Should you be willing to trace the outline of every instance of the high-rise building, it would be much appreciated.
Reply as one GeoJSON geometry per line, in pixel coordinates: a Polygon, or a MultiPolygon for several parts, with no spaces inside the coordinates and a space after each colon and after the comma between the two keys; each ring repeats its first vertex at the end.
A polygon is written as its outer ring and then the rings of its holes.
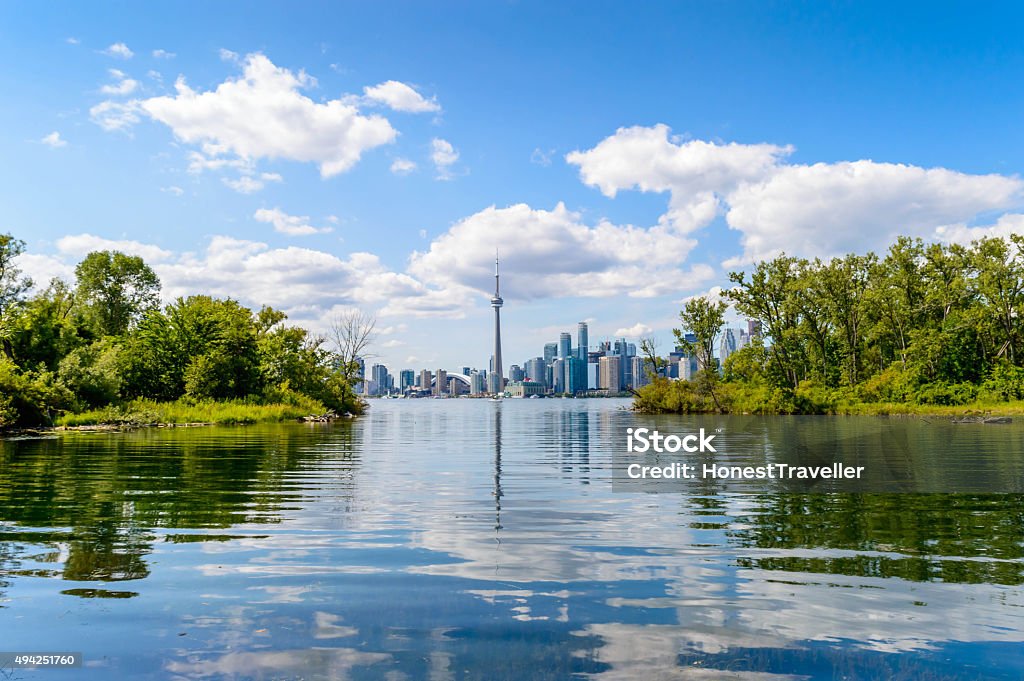
{"type": "Polygon", "coordinates": [[[473,371],[469,374],[470,382],[470,395],[477,395],[485,392],[485,385],[484,374],[478,371],[473,371]]]}
{"type": "Polygon", "coordinates": [[[543,359],[546,365],[549,365],[558,355],[558,343],[547,343],[544,347],[543,359]]]}
{"type": "Polygon", "coordinates": [[[487,374],[486,380],[487,392],[494,394],[499,394],[504,392],[504,382],[502,377],[498,373],[492,372],[487,374]]]}
{"type": "Polygon", "coordinates": [[[572,356],[564,360],[564,392],[571,394],[586,390],[586,363],[578,357],[572,356]]]}
{"type": "Polygon", "coordinates": [[[747,334],[750,339],[758,338],[762,336],[762,325],[760,320],[751,319],[747,321],[747,334]]]}
{"type": "Polygon", "coordinates": [[[518,365],[514,364],[509,367],[509,373],[508,380],[513,381],[520,382],[524,380],[524,370],[518,365]]]}
{"type": "Polygon", "coordinates": [[[371,391],[367,394],[376,395],[388,394],[389,389],[389,374],[385,365],[379,364],[374,364],[371,368],[371,391]]]}
{"type": "Polygon", "coordinates": [[[566,359],[558,358],[551,363],[552,385],[553,392],[558,393],[563,393],[567,391],[565,369],[566,363],[566,359]]]}
{"type": "Polygon", "coordinates": [[[419,388],[424,391],[430,391],[431,389],[432,375],[431,371],[427,369],[423,369],[420,373],[419,384],[419,388]]]}
{"type": "Polygon", "coordinates": [[[622,388],[620,363],[622,359],[617,355],[611,355],[609,356],[601,357],[599,361],[599,372],[598,383],[599,389],[606,390],[610,392],[621,392],[622,388]]]}
{"type": "Polygon", "coordinates": [[[466,376],[468,377],[469,376],[471,371],[470,367],[466,366],[465,366],[461,368],[461,373],[466,376]]]}
{"type": "Polygon", "coordinates": [[[728,357],[738,349],[737,344],[737,334],[732,328],[727,328],[722,330],[720,338],[719,347],[720,366],[724,367],[725,362],[728,357]]]}
{"type": "Polygon", "coordinates": [[[542,357],[536,357],[525,362],[525,371],[527,380],[539,383],[546,388],[547,386],[546,365],[542,357]]]}
{"type": "Polygon", "coordinates": [[[357,373],[355,379],[354,391],[358,394],[366,394],[367,390],[363,380],[366,378],[365,362],[362,357],[357,356],[353,359],[357,366],[357,373]]]}
{"type": "Polygon", "coordinates": [[[438,369],[435,375],[435,384],[432,393],[435,395],[442,395],[446,393],[448,389],[448,379],[446,370],[442,369],[438,369]]]}
{"type": "Polygon", "coordinates": [[[558,358],[565,359],[569,357],[571,353],[571,338],[570,334],[566,332],[562,332],[559,337],[558,352],[558,358]]]}
{"type": "Polygon", "coordinates": [[[409,369],[404,369],[400,371],[399,380],[399,389],[403,392],[413,387],[415,382],[415,374],[413,370],[409,369]]]}
{"type": "Polygon", "coordinates": [[[577,334],[577,350],[576,355],[585,362],[588,362],[588,324],[582,321],[578,323],[577,334]]]}
{"type": "Polygon", "coordinates": [[[628,358],[631,364],[632,388],[638,389],[650,383],[654,367],[650,360],[639,356],[635,356],[628,358]]]}
{"type": "Polygon", "coordinates": [[[491,300],[491,305],[494,310],[495,328],[494,347],[492,373],[496,375],[495,385],[499,388],[496,392],[502,392],[504,387],[502,364],[500,322],[500,309],[503,304],[503,300],[500,295],[499,276],[499,262],[496,252],[495,267],[495,293],[491,300]]]}

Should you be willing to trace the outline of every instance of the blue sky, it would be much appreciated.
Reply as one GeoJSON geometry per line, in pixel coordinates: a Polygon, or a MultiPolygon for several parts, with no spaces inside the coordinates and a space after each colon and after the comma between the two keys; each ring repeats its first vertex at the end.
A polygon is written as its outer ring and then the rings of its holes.
{"type": "Polygon", "coordinates": [[[392,368],[487,366],[491,318],[487,304],[492,252],[499,247],[505,262],[505,362],[522,362],[581,319],[590,320],[592,344],[619,333],[654,333],[666,349],[680,300],[727,284],[727,272],[783,250],[812,258],[886,247],[898,232],[956,242],[1024,228],[1022,168],[1020,8],[1010,4],[981,6],[912,4],[673,3],[636,8],[623,3],[300,4],[263,2],[250,6],[204,3],[6,3],[0,7],[0,86],[5,94],[0,113],[0,181],[4,198],[0,226],[29,244],[21,265],[38,280],[66,276],[89,249],[116,248],[143,254],[163,278],[166,297],[204,291],[282,308],[296,322],[320,330],[338,313],[355,307],[376,314],[382,331],[375,352],[392,368]]]}

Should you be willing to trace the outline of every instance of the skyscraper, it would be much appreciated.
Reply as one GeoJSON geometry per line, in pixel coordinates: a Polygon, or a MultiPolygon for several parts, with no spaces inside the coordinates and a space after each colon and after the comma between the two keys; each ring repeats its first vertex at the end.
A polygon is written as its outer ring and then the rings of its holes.
{"type": "Polygon", "coordinates": [[[601,357],[599,361],[599,375],[598,384],[600,389],[612,392],[620,392],[622,389],[620,363],[624,359],[618,355],[612,355],[601,357]]]}
{"type": "Polygon", "coordinates": [[[577,336],[577,350],[576,354],[585,364],[588,360],[588,324],[582,321],[578,323],[577,336]]]}
{"type": "Polygon", "coordinates": [[[546,364],[543,358],[537,357],[527,361],[525,365],[525,373],[528,380],[539,383],[547,388],[546,371],[546,364]]]}
{"type": "Polygon", "coordinates": [[[567,332],[562,332],[560,335],[558,349],[558,357],[561,359],[567,359],[571,353],[571,335],[567,332]]]}
{"type": "Polygon", "coordinates": [[[558,349],[558,343],[546,343],[544,346],[543,359],[544,363],[548,365],[557,357],[558,349]]]}
{"type": "Polygon", "coordinates": [[[503,300],[500,296],[499,275],[499,262],[496,252],[495,267],[495,293],[491,300],[491,304],[494,309],[495,329],[493,364],[492,372],[496,374],[496,378],[491,379],[498,388],[497,392],[503,390],[503,381],[501,349],[500,318],[500,309],[503,304],[503,300]]]}
{"type": "Polygon", "coordinates": [[[720,360],[720,366],[723,367],[727,358],[738,349],[738,345],[735,331],[730,328],[722,329],[720,340],[719,354],[720,360]]]}

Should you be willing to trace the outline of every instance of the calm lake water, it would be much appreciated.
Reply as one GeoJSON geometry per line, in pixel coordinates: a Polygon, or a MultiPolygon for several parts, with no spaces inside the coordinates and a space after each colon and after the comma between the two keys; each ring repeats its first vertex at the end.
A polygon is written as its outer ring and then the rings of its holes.
{"type": "Polygon", "coordinates": [[[962,426],[955,433],[914,420],[886,423],[887,435],[877,440],[880,419],[642,418],[620,409],[629,402],[610,400],[376,400],[367,416],[346,423],[69,434],[59,438],[0,442],[0,651],[77,651],[86,663],[78,670],[0,670],[0,678],[44,679],[568,679],[1022,679],[1024,673],[1024,496],[1012,494],[738,492],[700,485],[660,495],[613,490],[611,468],[626,427],[644,424],[675,432],[715,427],[785,451],[789,438],[811,455],[841,431],[848,440],[897,442],[916,468],[950,476],[998,476],[1024,458],[1024,429],[1020,425],[962,426]]]}

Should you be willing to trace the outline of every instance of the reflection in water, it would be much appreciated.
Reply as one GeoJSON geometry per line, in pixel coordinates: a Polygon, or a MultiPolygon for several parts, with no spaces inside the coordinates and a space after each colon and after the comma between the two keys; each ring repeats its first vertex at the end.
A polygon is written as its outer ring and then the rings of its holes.
{"type": "MultiPolygon", "coordinates": [[[[44,633],[49,648],[82,651],[92,664],[79,670],[84,678],[151,678],[636,679],[1020,678],[1024,670],[1021,658],[1024,568],[1024,499],[1020,495],[731,493],[711,481],[674,494],[629,494],[611,490],[610,457],[623,446],[623,429],[640,418],[609,400],[376,401],[368,417],[327,427],[287,426],[68,436],[60,440],[0,443],[0,627],[12,647],[31,647],[44,633]]],[[[656,417],[648,425],[675,432],[718,427],[772,457],[822,457],[823,445],[864,453],[902,441],[892,468],[948,467],[969,454],[993,471],[1019,453],[1024,429],[933,431],[914,422],[656,417]]]]}

